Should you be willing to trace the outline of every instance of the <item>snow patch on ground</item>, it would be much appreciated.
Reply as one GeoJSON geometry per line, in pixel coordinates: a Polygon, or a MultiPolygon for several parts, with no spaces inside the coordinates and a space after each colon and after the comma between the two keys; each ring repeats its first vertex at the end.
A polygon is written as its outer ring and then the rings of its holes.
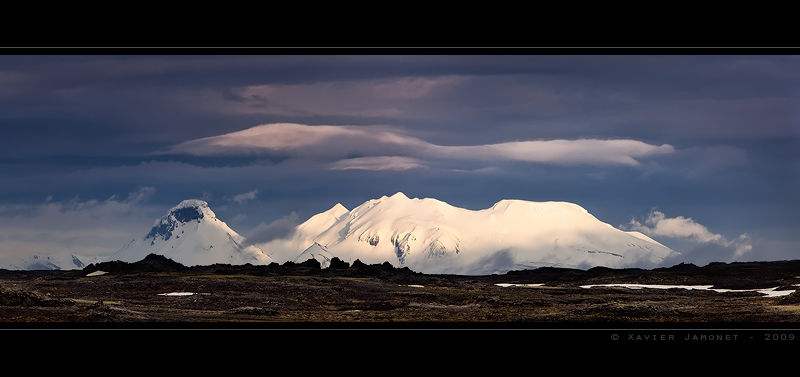
{"type": "Polygon", "coordinates": [[[513,286],[518,287],[531,287],[544,286],[544,284],[543,283],[539,284],[522,284],[502,283],[498,283],[494,285],[496,285],[502,287],[509,287],[513,286]]]}
{"type": "Polygon", "coordinates": [[[632,289],[641,289],[645,288],[660,289],[669,289],[673,288],[711,290],[717,292],[738,292],[755,291],[766,295],[770,297],[777,297],[789,295],[796,290],[789,290],[775,291],[776,288],[743,290],[723,289],[711,289],[712,285],[659,285],[637,284],[599,284],[597,285],[587,285],[581,286],[581,288],[604,287],[622,287],[632,289]]]}

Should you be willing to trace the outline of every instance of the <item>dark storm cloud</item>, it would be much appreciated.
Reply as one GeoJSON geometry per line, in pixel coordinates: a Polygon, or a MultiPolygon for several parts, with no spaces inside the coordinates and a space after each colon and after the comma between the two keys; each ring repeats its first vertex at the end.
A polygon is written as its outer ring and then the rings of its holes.
{"type": "Polygon", "coordinates": [[[90,153],[104,145],[115,145],[119,151],[139,151],[193,139],[223,134],[270,122],[295,122],[309,124],[392,124],[428,133],[420,136],[437,144],[468,144],[476,138],[493,143],[513,139],[612,137],[673,144],[691,137],[706,139],[784,136],[796,122],[797,57],[594,56],[231,56],[82,56],[20,57],[0,59],[0,123],[31,151],[53,154],[60,139],[65,153],[90,153]],[[49,147],[36,144],[43,140],[49,147]]]}

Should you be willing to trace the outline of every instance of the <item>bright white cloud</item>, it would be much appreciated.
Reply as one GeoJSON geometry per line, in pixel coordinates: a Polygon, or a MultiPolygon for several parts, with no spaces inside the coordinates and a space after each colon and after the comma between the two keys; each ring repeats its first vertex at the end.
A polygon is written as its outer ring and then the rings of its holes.
{"type": "Polygon", "coordinates": [[[584,139],[580,140],[559,140],[512,142],[474,146],[429,146],[433,154],[443,157],[478,160],[502,160],[564,164],[587,164],[594,165],[603,164],[640,165],[636,159],[653,155],[672,153],[675,149],[669,145],[656,146],[633,140],[607,140],[584,139]]]}
{"type": "Polygon", "coordinates": [[[382,156],[380,157],[364,157],[340,160],[331,164],[328,170],[394,170],[399,171],[425,167],[416,159],[407,157],[391,156],[382,156]]]}
{"type": "Polygon", "coordinates": [[[695,242],[710,242],[719,240],[723,238],[720,234],[713,234],[704,226],[696,222],[692,219],[681,216],[674,218],[666,218],[664,213],[657,211],[653,211],[645,221],[650,227],[635,220],[630,221],[631,230],[639,231],[650,236],[662,236],[674,238],[686,238],[695,242]]]}
{"type": "Polygon", "coordinates": [[[699,243],[714,243],[733,250],[733,260],[752,250],[751,238],[744,233],[735,239],[729,240],[721,234],[712,233],[708,228],[698,223],[692,219],[681,216],[673,218],[666,218],[665,214],[659,211],[653,211],[649,215],[644,224],[632,219],[627,227],[621,225],[621,228],[640,232],[652,237],[666,237],[682,239],[699,243]]]}
{"type": "Polygon", "coordinates": [[[255,189],[254,190],[244,193],[235,195],[232,199],[233,201],[238,203],[241,204],[249,200],[254,200],[258,191],[259,190],[255,189]]]}
{"type": "Polygon", "coordinates": [[[281,123],[262,125],[229,134],[201,139],[193,143],[202,146],[229,148],[253,148],[286,151],[306,146],[319,145],[339,137],[357,137],[364,136],[362,131],[352,127],[332,126],[317,126],[313,127],[297,124],[281,123]]]}
{"type": "Polygon", "coordinates": [[[430,145],[422,140],[405,135],[401,132],[384,127],[328,126],[312,126],[288,123],[260,125],[244,130],[222,135],[188,141],[172,147],[165,153],[181,153],[204,156],[255,154],[282,154],[297,157],[336,158],[353,154],[380,155],[419,151],[430,145]]]}
{"type": "Polygon", "coordinates": [[[254,154],[279,154],[302,158],[315,158],[337,161],[332,168],[373,169],[382,166],[394,166],[393,168],[409,168],[413,165],[426,165],[426,161],[454,162],[465,161],[492,163],[507,161],[535,162],[568,165],[622,165],[635,166],[640,164],[639,159],[674,152],[674,147],[665,144],[658,146],[634,140],[602,140],[592,139],[570,140],[524,141],[466,146],[445,146],[433,144],[407,135],[399,130],[383,127],[330,126],[312,126],[297,124],[280,123],[261,125],[245,130],[217,136],[188,141],[174,146],[164,153],[180,153],[204,156],[254,154]],[[362,155],[357,158],[346,158],[354,154],[362,155]],[[414,160],[403,160],[399,158],[413,158],[414,160]]]}

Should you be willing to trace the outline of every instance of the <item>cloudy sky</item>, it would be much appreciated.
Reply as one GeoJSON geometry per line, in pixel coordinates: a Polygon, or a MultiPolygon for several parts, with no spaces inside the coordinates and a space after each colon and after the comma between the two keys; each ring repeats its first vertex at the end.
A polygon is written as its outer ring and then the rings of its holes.
{"type": "Polygon", "coordinates": [[[111,255],[131,239],[145,235],[155,220],[183,199],[205,199],[220,218],[244,236],[262,239],[340,203],[351,210],[365,201],[401,191],[410,197],[430,197],[473,210],[488,208],[499,200],[566,201],[581,205],[599,219],[623,230],[638,230],[684,254],[668,264],[800,259],[800,56],[447,56],[45,56],[5,56],[0,62],[0,268],[31,254],[67,251],[83,255],[111,255]]]}

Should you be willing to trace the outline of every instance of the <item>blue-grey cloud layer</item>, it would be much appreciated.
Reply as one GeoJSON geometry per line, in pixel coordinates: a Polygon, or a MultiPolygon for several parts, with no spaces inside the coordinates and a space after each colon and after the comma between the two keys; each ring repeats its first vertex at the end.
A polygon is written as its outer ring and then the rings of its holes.
{"type": "MultiPolygon", "coordinates": [[[[797,258],[800,161],[800,59],[795,56],[111,56],[7,56],[0,58],[0,168],[0,221],[42,231],[5,231],[0,237],[0,261],[34,250],[50,251],[59,244],[44,239],[70,239],[69,245],[81,244],[98,227],[106,229],[102,248],[85,246],[97,252],[112,249],[113,239],[129,237],[183,198],[207,198],[218,215],[243,234],[254,233],[296,212],[297,222],[340,201],[351,209],[365,200],[402,191],[412,197],[434,197],[465,208],[482,209],[503,198],[576,201],[602,220],[616,225],[635,224],[659,237],[653,213],[663,213],[665,220],[690,219],[726,242],[687,241],[694,262],[710,258],[797,258]],[[736,255],[735,239],[745,233],[753,249],[736,255]],[[141,200],[127,199],[149,187],[141,200]]],[[[660,242],[683,246],[677,237],[661,236],[660,242]]]]}

